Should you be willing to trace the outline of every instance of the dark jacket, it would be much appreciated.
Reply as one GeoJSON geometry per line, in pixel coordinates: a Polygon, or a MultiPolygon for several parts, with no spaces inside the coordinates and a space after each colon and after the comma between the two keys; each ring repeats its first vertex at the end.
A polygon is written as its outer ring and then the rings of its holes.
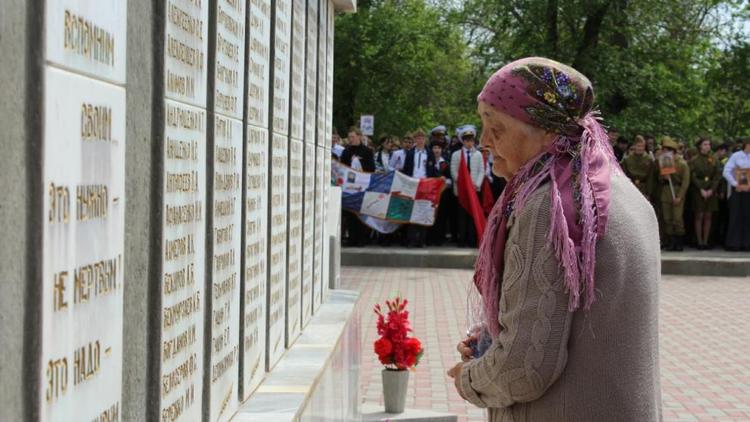
{"type": "Polygon", "coordinates": [[[367,147],[363,145],[351,146],[353,145],[348,145],[345,149],[341,156],[341,163],[351,168],[353,156],[358,156],[363,171],[368,172],[375,172],[375,164],[372,151],[367,147]]]}
{"type": "MultiPolygon", "coordinates": [[[[414,159],[416,147],[414,147],[407,151],[405,158],[404,166],[401,171],[405,174],[413,177],[414,167],[414,159]]],[[[429,164],[431,160],[434,166],[434,156],[430,150],[425,147],[425,151],[427,156],[427,168],[429,168],[429,164]]]]}

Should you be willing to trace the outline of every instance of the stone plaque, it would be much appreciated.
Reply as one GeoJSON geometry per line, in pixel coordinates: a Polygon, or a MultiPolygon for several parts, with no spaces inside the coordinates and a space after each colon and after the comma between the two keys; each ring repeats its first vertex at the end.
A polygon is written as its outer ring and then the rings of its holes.
{"type": "Polygon", "coordinates": [[[289,113],[291,45],[291,30],[292,24],[291,19],[292,9],[291,0],[275,0],[274,45],[274,58],[273,62],[274,68],[273,85],[273,115],[272,130],[276,133],[287,135],[289,130],[289,113]]]}
{"type": "Polygon", "coordinates": [[[265,372],[266,332],[266,287],[268,278],[267,274],[268,210],[268,130],[247,126],[246,164],[245,243],[244,247],[245,259],[244,278],[245,282],[243,320],[244,335],[243,346],[242,400],[247,399],[252,391],[258,386],[265,372]]]}
{"type": "Polygon", "coordinates": [[[321,297],[320,299],[322,303],[326,300],[330,286],[330,280],[329,275],[330,271],[329,254],[330,247],[329,238],[329,226],[327,221],[329,204],[328,203],[329,193],[331,186],[331,164],[332,162],[330,149],[325,148],[323,152],[324,156],[322,174],[322,200],[323,204],[322,209],[322,224],[323,228],[322,233],[322,272],[321,297]]]}
{"type": "Polygon", "coordinates": [[[328,148],[332,148],[332,117],[333,85],[334,61],[334,54],[333,50],[334,46],[334,25],[335,13],[334,8],[329,5],[328,9],[327,32],[326,63],[326,119],[324,145],[328,148]]]}
{"type": "Polygon", "coordinates": [[[42,327],[39,417],[44,421],[97,420],[119,420],[122,414],[121,404],[123,319],[123,290],[125,185],[125,89],[53,68],[47,67],[45,71],[44,135],[43,170],[44,192],[42,271],[42,327]]]}
{"type": "Polygon", "coordinates": [[[269,287],[268,320],[267,324],[268,336],[267,352],[269,364],[267,370],[271,369],[281,357],[284,350],[285,315],[286,281],[287,215],[288,162],[288,137],[274,133],[272,137],[270,206],[271,212],[270,231],[269,270],[269,287]]]}
{"type": "Polygon", "coordinates": [[[317,145],[322,147],[326,145],[326,138],[331,136],[325,133],[326,118],[327,114],[326,105],[326,71],[327,23],[327,0],[320,0],[319,6],[320,10],[318,24],[318,56],[317,105],[317,119],[316,123],[317,133],[317,145]]]}
{"type": "Polygon", "coordinates": [[[305,88],[305,62],[306,36],[305,32],[306,22],[306,0],[293,0],[292,49],[291,86],[290,138],[302,140],[304,138],[305,88]]]}
{"type": "Polygon", "coordinates": [[[289,140],[289,189],[288,198],[289,202],[288,221],[288,242],[287,251],[288,257],[287,272],[287,310],[286,343],[289,348],[301,331],[301,292],[302,262],[303,196],[304,189],[303,182],[303,142],[298,140],[289,140]]]}
{"type": "Polygon", "coordinates": [[[249,33],[248,46],[249,50],[247,100],[247,119],[246,123],[257,127],[268,128],[270,57],[270,44],[271,10],[270,2],[265,0],[249,0],[249,10],[248,17],[249,33]]]}
{"type": "Polygon", "coordinates": [[[317,73],[318,69],[317,64],[318,53],[317,52],[318,30],[318,0],[308,0],[306,30],[306,58],[305,81],[306,89],[305,102],[304,137],[305,143],[315,144],[316,134],[316,127],[317,73]]]}
{"type": "Polygon", "coordinates": [[[164,103],[165,120],[164,143],[162,262],[161,297],[160,374],[160,420],[199,420],[201,416],[203,387],[204,304],[205,222],[204,218],[206,187],[206,114],[204,110],[166,99],[164,103]]]}
{"type": "Polygon", "coordinates": [[[313,269],[314,236],[315,226],[314,222],[315,204],[315,146],[306,142],[304,156],[304,191],[303,214],[303,241],[302,252],[303,256],[302,263],[302,319],[301,324],[303,328],[307,325],[312,314],[312,291],[313,269]]]}
{"type": "Polygon", "coordinates": [[[246,0],[219,0],[217,6],[217,13],[215,69],[215,91],[214,95],[215,107],[215,112],[239,119],[243,119],[245,44],[245,14],[246,0]]]}
{"type": "Polygon", "coordinates": [[[166,21],[164,54],[165,58],[164,67],[165,97],[181,101],[204,108],[206,104],[207,66],[207,57],[208,1],[194,0],[168,0],[166,6],[166,21]]]}
{"type": "Polygon", "coordinates": [[[214,136],[213,215],[212,240],[213,244],[211,302],[212,300],[210,357],[210,421],[228,421],[238,408],[240,274],[242,191],[242,158],[243,126],[241,121],[215,115],[214,136]]]}
{"type": "Polygon", "coordinates": [[[313,286],[313,314],[317,311],[321,303],[322,296],[321,292],[322,284],[322,263],[323,231],[325,224],[323,220],[323,197],[324,189],[322,177],[324,163],[324,159],[331,159],[325,156],[326,150],[322,147],[316,147],[316,159],[315,188],[314,192],[315,198],[314,223],[314,227],[313,286]]]}
{"type": "Polygon", "coordinates": [[[98,1],[90,0],[46,0],[45,29],[46,59],[54,64],[119,84],[125,84],[126,62],[126,38],[127,0],[98,1]]]}

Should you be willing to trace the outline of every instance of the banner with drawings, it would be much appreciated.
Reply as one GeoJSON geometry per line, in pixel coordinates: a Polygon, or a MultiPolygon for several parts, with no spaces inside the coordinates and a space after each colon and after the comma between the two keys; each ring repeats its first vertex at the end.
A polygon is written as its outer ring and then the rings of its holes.
{"type": "MultiPolygon", "coordinates": [[[[342,207],[361,216],[366,216],[392,223],[405,224],[416,224],[426,226],[433,226],[441,195],[445,187],[445,179],[441,177],[418,179],[410,177],[396,171],[381,173],[368,173],[355,170],[334,160],[332,168],[332,178],[335,185],[342,187],[342,207]]],[[[369,218],[364,220],[373,220],[369,218]]]]}

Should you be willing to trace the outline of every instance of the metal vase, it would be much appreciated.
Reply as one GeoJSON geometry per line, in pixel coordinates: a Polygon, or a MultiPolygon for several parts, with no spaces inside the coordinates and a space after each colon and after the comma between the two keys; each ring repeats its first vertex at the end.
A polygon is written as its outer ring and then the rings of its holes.
{"type": "Polygon", "coordinates": [[[386,413],[397,414],[403,412],[405,407],[407,387],[408,387],[409,374],[409,370],[394,370],[382,369],[382,380],[385,408],[386,413]]]}

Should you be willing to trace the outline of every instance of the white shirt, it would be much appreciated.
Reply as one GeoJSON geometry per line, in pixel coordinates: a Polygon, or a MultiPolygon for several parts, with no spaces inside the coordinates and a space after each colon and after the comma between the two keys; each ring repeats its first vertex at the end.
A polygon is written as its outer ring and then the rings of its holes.
{"type": "Polygon", "coordinates": [[[414,152],[414,164],[412,177],[420,179],[426,177],[426,167],[428,155],[426,149],[422,149],[420,150],[415,147],[414,152]]]}
{"type": "Polygon", "coordinates": [[[376,153],[376,157],[380,156],[380,159],[376,161],[376,168],[380,171],[387,172],[391,170],[390,162],[390,158],[391,154],[387,151],[383,150],[377,154],[376,153]]]}
{"type": "Polygon", "coordinates": [[[405,163],[405,153],[406,153],[404,149],[399,149],[391,154],[389,160],[389,167],[394,170],[402,170],[405,163]]]}
{"type": "Polygon", "coordinates": [[[743,151],[739,151],[732,154],[727,163],[725,164],[723,172],[723,176],[728,182],[732,187],[736,187],[737,183],[734,173],[736,168],[747,169],[745,168],[750,168],[750,154],[746,153],[743,151]]]}

